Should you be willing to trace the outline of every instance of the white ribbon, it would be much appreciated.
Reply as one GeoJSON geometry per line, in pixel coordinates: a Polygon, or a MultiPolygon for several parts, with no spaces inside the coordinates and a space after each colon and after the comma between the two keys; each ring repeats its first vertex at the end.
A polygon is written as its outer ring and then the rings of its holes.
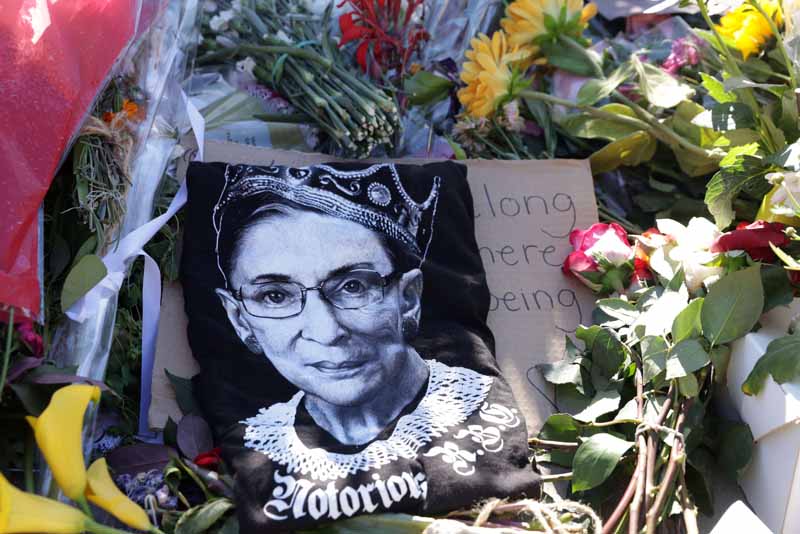
{"type": "MultiPolygon", "coordinates": [[[[121,239],[116,248],[101,258],[107,269],[107,275],[95,286],[71,306],[66,312],[70,319],[82,323],[97,312],[101,301],[112,297],[119,292],[126,276],[128,266],[137,256],[142,256],[145,261],[142,290],[143,299],[142,312],[142,363],[139,436],[146,440],[150,440],[155,436],[149,430],[148,417],[151,395],[151,388],[161,304],[161,275],[157,262],[144,252],[144,247],[186,202],[188,193],[185,179],[166,212],[144,224],[121,239]]],[[[202,116],[183,91],[182,94],[188,117],[199,148],[194,160],[203,161],[205,122],[202,116]]]]}

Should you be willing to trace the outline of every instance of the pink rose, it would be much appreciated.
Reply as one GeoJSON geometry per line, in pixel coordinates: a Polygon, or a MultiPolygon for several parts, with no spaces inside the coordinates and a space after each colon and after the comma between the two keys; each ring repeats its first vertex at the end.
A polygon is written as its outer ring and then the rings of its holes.
{"type": "Polygon", "coordinates": [[[569,239],[574,250],[567,258],[562,267],[565,274],[571,274],[594,291],[600,293],[609,293],[613,291],[621,291],[630,284],[633,269],[634,249],[630,244],[625,230],[617,224],[597,223],[585,230],[576,229],[571,232],[569,239]]]}

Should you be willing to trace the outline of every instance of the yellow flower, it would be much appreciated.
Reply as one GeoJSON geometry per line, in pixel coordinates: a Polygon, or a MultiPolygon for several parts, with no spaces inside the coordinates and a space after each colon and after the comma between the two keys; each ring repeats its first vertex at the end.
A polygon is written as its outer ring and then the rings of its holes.
{"type": "Polygon", "coordinates": [[[510,47],[503,31],[496,31],[490,40],[484,33],[471,40],[471,50],[466,52],[467,61],[464,63],[460,77],[468,86],[458,91],[459,100],[467,110],[468,114],[474,117],[486,117],[494,113],[503,100],[512,95],[516,71],[530,54],[530,50],[525,47],[510,47]]]}
{"type": "MultiPolygon", "coordinates": [[[[716,26],[717,31],[723,36],[731,40],[735,46],[741,52],[745,61],[751,54],[757,54],[765,44],[773,35],[769,22],[753,5],[745,3],[720,18],[720,25],[716,26]]],[[[783,15],[778,0],[760,0],[761,7],[775,23],[776,27],[780,27],[783,23],[783,15]]]]}
{"type": "Polygon", "coordinates": [[[32,533],[49,534],[76,534],[85,531],[86,518],[79,510],[57,501],[40,496],[23,492],[12,485],[4,476],[0,473],[0,534],[28,534],[32,533]]]}
{"type": "MultiPolygon", "coordinates": [[[[545,36],[563,34],[573,37],[580,37],[588,22],[597,12],[597,5],[590,3],[584,6],[583,0],[516,0],[506,8],[506,17],[501,22],[502,28],[507,32],[509,41],[513,45],[536,45],[538,40],[545,36]],[[551,22],[546,21],[551,16],[551,22]]],[[[538,47],[534,47],[534,53],[538,51],[538,47]]]]}
{"type": "Polygon", "coordinates": [[[66,496],[75,501],[83,500],[87,481],[82,445],[82,435],[84,414],[90,401],[98,402],[100,398],[100,390],[97,386],[74,384],[62,388],[54,393],[48,406],[39,417],[26,417],[33,429],[36,441],[53,473],[55,479],[66,496]]]}
{"type": "Polygon", "coordinates": [[[120,491],[111,478],[105,458],[98,458],[89,468],[87,472],[88,478],[88,484],[86,495],[89,501],[105,510],[125,524],[135,529],[145,531],[151,529],[151,524],[145,511],[120,491]]]}

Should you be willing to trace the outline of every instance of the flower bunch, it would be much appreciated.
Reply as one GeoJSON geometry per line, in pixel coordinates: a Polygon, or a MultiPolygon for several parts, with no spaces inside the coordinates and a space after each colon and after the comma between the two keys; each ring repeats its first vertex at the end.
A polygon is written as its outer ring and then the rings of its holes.
{"type": "Polygon", "coordinates": [[[54,478],[65,495],[81,506],[82,511],[57,501],[18,490],[0,474],[0,534],[21,534],[35,532],[46,534],[75,534],[88,531],[98,534],[121,534],[121,531],[96,523],[89,512],[88,501],[104,509],[120,521],[134,529],[160,534],[159,530],[151,524],[145,511],[122,493],[113,482],[104,458],[97,459],[87,470],[84,463],[82,441],[83,419],[90,402],[100,402],[100,389],[95,386],[74,384],[63,387],[54,393],[49,404],[40,416],[27,418],[34,431],[36,442],[52,471],[54,478]]]}
{"type": "Polygon", "coordinates": [[[700,60],[699,41],[693,37],[683,37],[674,41],[671,46],[671,50],[669,55],[662,64],[662,69],[675,76],[684,66],[693,66],[698,64],[700,60]]]}
{"type": "Polygon", "coordinates": [[[413,20],[423,4],[423,0],[343,0],[340,6],[348,5],[352,10],[339,16],[339,24],[342,34],[339,44],[340,48],[351,42],[359,43],[356,49],[356,59],[362,70],[377,78],[386,73],[394,73],[401,76],[406,72],[410,60],[413,55],[429,37],[422,24],[413,20]]]}

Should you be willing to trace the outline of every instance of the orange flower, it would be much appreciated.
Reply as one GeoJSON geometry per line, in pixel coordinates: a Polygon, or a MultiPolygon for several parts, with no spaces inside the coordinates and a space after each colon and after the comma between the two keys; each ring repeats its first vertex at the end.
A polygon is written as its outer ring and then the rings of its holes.
{"type": "Polygon", "coordinates": [[[125,113],[129,119],[134,120],[138,120],[142,118],[142,111],[136,103],[128,99],[124,99],[121,112],[125,113]]]}
{"type": "Polygon", "coordinates": [[[114,119],[115,117],[115,113],[111,112],[104,112],[102,118],[103,121],[110,124],[114,119]]]}

